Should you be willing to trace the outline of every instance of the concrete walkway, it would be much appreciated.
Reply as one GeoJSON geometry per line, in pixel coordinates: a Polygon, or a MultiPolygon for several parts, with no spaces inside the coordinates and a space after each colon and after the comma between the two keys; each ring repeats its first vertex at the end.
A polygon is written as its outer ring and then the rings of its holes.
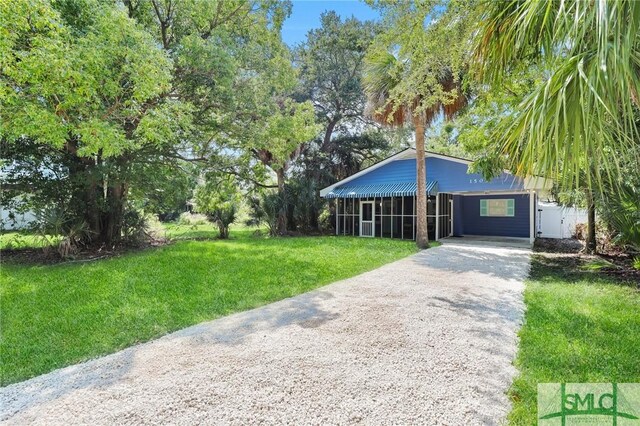
{"type": "Polygon", "coordinates": [[[490,244],[451,242],[322,289],[253,310],[194,326],[142,345],[0,389],[0,421],[9,424],[322,424],[501,424],[510,407],[505,393],[516,372],[511,363],[516,351],[516,332],[523,316],[522,283],[528,271],[529,249],[490,244]]]}

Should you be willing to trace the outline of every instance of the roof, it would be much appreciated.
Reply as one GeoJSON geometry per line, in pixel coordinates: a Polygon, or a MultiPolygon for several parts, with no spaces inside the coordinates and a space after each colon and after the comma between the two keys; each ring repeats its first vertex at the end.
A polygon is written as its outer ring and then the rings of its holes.
{"type": "MultiPolygon", "coordinates": [[[[378,197],[405,196],[413,196],[417,194],[417,182],[410,182],[408,183],[380,184],[352,186],[344,186],[340,188],[334,189],[323,195],[326,198],[355,198],[378,197]]],[[[437,181],[427,182],[427,194],[430,195],[437,193],[437,181]]]]}
{"type": "MultiPolygon", "coordinates": [[[[321,190],[319,195],[329,198],[328,194],[338,187],[343,186],[347,183],[353,180],[385,165],[397,160],[412,159],[416,156],[416,148],[408,148],[401,151],[352,175],[321,190]]],[[[429,157],[440,158],[469,165],[473,161],[455,157],[449,156],[427,151],[425,153],[425,157],[429,157]]]]}

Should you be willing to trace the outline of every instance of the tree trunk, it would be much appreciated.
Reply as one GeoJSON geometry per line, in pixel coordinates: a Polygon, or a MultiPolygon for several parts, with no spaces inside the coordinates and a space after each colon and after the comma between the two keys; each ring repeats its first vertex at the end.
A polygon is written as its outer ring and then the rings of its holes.
{"type": "Polygon", "coordinates": [[[587,197],[588,218],[587,236],[586,243],[586,252],[591,254],[595,254],[597,249],[596,238],[595,211],[595,203],[592,191],[588,190],[586,194],[587,197]]]}
{"type": "Polygon", "coordinates": [[[335,128],[335,127],[339,121],[339,118],[334,118],[329,121],[329,122],[325,131],[325,133],[321,147],[320,151],[326,153],[330,151],[330,145],[332,134],[335,128]]]}
{"type": "Polygon", "coordinates": [[[126,186],[122,183],[117,183],[107,189],[105,204],[108,209],[102,213],[102,225],[100,242],[109,245],[118,243],[122,235],[125,198],[126,194],[126,186]]]}
{"type": "Polygon", "coordinates": [[[429,244],[427,226],[427,205],[426,182],[425,144],[425,127],[421,118],[414,118],[415,135],[416,155],[417,195],[417,204],[416,211],[417,215],[416,234],[416,243],[419,249],[429,248],[429,244]]]}
{"type": "Polygon", "coordinates": [[[276,170],[278,190],[278,194],[280,199],[280,207],[278,215],[277,226],[277,232],[279,235],[283,235],[287,233],[287,206],[286,199],[285,174],[284,168],[280,168],[276,170]]]}
{"type": "MultiPolygon", "coordinates": [[[[309,223],[310,230],[315,231],[319,231],[319,212],[317,209],[313,208],[310,212],[309,223]]],[[[316,197],[320,198],[319,194],[319,191],[316,191],[316,197]]]]}
{"type": "Polygon", "coordinates": [[[228,239],[229,237],[229,226],[224,224],[223,222],[218,220],[217,223],[219,230],[219,238],[222,239],[228,239]]]}

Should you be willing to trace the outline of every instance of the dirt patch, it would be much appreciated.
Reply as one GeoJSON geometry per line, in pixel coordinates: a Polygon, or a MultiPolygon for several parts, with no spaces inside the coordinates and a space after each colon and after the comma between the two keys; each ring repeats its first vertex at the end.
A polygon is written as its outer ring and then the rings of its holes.
{"type": "Polygon", "coordinates": [[[574,238],[568,239],[536,238],[534,245],[534,252],[557,253],[580,253],[584,248],[584,242],[574,238]]]}
{"type": "Polygon", "coordinates": [[[548,272],[546,268],[550,268],[556,271],[561,270],[566,279],[571,280],[595,279],[599,277],[609,277],[614,279],[622,285],[637,285],[640,289],[640,271],[633,268],[632,264],[632,260],[630,256],[594,255],[590,255],[583,253],[560,253],[544,252],[536,251],[536,257],[540,268],[532,268],[531,278],[536,279],[544,279],[544,275],[548,272]]]}
{"type": "Polygon", "coordinates": [[[622,281],[630,281],[637,284],[640,288],[640,270],[633,267],[634,259],[631,255],[622,253],[624,254],[602,254],[598,256],[611,264],[611,266],[604,267],[599,271],[602,273],[616,278],[622,281]]]}
{"type": "Polygon", "coordinates": [[[598,246],[598,255],[589,255],[584,253],[585,245],[583,241],[574,238],[570,239],[559,239],[537,238],[534,245],[534,251],[543,255],[548,259],[555,259],[561,261],[562,265],[556,265],[577,273],[601,274],[613,277],[625,284],[629,282],[636,283],[640,286],[640,270],[633,267],[634,256],[620,248],[612,245],[598,246]]]}
{"type": "Polygon", "coordinates": [[[48,265],[66,263],[83,262],[87,262],[119,256],[128,253],[152,249],[173,243],[175,241],[169,240],[155,240],[133,245],[119,245],[111,247],[101,246],[96,246],[84,247],[71,255],[62,258],[57,252],[55,247],[40,248],[1,249],[0,262],[34,265],[48,265]]]}

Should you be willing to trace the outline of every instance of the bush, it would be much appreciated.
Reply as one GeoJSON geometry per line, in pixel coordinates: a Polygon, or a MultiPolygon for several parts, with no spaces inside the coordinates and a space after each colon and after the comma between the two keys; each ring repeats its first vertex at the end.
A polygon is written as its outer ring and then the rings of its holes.
{"type": "Polygon", "coordinates": [[[44,242],[43,246],[46,253],[51,247],[55,247],[60,257],[65,258],[78,251],[85,243],[88,239],[90,233],[88,225],[83,221],[78,221],[63,207],[56,206],[44,208],[36,212],[36,231],[44,242]]]}
{"type": "Polygon", "coordinates": [[[319,225],[320,230],[326,231],[327,230],[335,230],[335,214],[333,214],[327,209],[323,209],[320,214],[318,219],[319,225]]]}
{"type": "Polygon", "coordinates": [[[287,209],[292,212],[292,223],[297,226],[299,230],[304,231],[317,230],[319,227],[319,216],[326,202],[318,196],[317,186],[316,182],[310,179],[302,178],[293,181],[288,187],[288,204],[287,209]]]}
{"type": "Polygon", "coordinates": [[[240,202],[240,195],[237,190],[238,186],[233,177],[229,176],[219,176],[212,174],[206,176],[205,182],[197,187],[195,193],[195,207],[198,212],[205,214],[209,221],[215,223],[219,230],[219,238],[226,239],[229,237],[229,226],[235,222],[240,202]]]}
{"type": "Polygon", "coordinates": [[[132,209],[127,209],[123,216],[122,235],[125,242],[132,244],[138,244],[148,239],[149,237],[149,227],[148,218],[143,215],[140,211],[132,209]]]}
{"type": "Polygon", "coordinates": [[[280,210],[285,210],[287,214],[288,229],[306,232],[320,229],[321,225],[319,217],[323,209],[325,201],[318,197],[316,183],[309,179],[299,178],[286,185],[285,196],[273,191],[264,191],[250,198],[248,202],[250,212],[249,219],[244,223],[248,226],[256,226],[264,223],[269,229],[271,235],[277,235],[278,218],[280,210]]]}
{"type": "Polygon", "coordinates": [[[630,186],[623,186],[616,191],[612,191],[604,200],[602,212],[602,217],[613,236],[612,241],[617,244],[625,247],[635,252],[640,252],[640,194],[639,189],[628,185],[630,186]]]}
{"type": "Polygon", "coordinates": [[[229,239],[229,228],[231,224],[235,222],[237,212],[237,208],[235,204],[231,203],[227,205],[222,205],[217,207],[207,214],[209,221],[213,223],[218,227],[219,231],[219,238],[224,239],[229,239]]]}
{"type": "Polygon", "coordinates": [[[246,223],[251,226],[256,226],[261,224],[265,224],[268,227],[270,235],[274,236],[277,235],[277,226],[279,211],[284,203],[283,200],[277,192],[263,192],[257,196],[251,197],[249,201],[250,213],[250,218],[246,223]]]}

